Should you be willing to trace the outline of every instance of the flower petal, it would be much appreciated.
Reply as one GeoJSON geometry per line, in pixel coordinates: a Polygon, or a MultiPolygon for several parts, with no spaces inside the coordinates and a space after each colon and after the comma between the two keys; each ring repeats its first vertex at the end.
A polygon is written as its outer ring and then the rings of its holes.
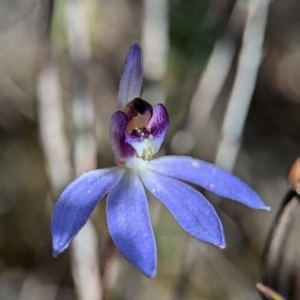
{"type": "Polygon", "coordinates": [[[164,105],[162,104],[157,104],[153,109],[152,117],[149,121],[147,127],[151,128],[150,129],[150,133],[154,136],[158,136],[159,135],[164,137],[168,129],[169,123],[169,116],[167,111],[164,105]]]}
{"type": "Polygon", "coordinates": [[[238,178],[230,173],[212,164],[191,157],[183,156],[170,156],[164,157],[152,161],[147,164],[147,168],[159,173],[177,178],[200,186],[207,190],[212,192],[222,197],[228,198],[249,206],[251,208],[256,209],[269,210],[270,208],[264,204],[256,192],[238,178]]]}
{"type": "Polygon", "coordinates": [[[120,179],[124,173],[124,170],[119,168],[109,168],[107,169],[91,171],[81,176],[68,185],[59,198],[54,208],[51,225],[51,229],[53,240],[53,255],[56,256],[65,250],[69,245],[71,241],[83,226],[84,226],[97,204],[103,197],[120,179]]]}
{"type": "Polygon", "coordinates": [[[134,42],[131,46],[128,53],[126,62],[124,70],[120,81],[118,97],[117,104],[117,110],[122,110],[126,105],[126,103],[132,100],[137,97],[140,97],[142,83],[143,71],[143,66],[142,51],[138,43],[134,42]]]}
{"type": "Polygon", "coordinates": [[[140,175],[142,180],[147,189],[166,206],[175,218],[182,228],[195,238],[215,245],[222,248],[225,248],[225,240],[222,225],[212,205],[208,202],[206,198],[193,188],[182,182],[167,176],[153,172],[149,170],[141,170],[140,175]]]}
{"type": "Polygon", "coordinates": [[[134,171],[127,171],[122,179],[111,191],[108,196],[107,203],[107,215],[108,227],[113,241],[126,258],[137,268],[143,272],[146,276],[151,278],[155,275],[157,262],[156,253],[156,246],[154,236],[150,219],[147,200],[144,188],[140,180],[134,171]]]}
{"type": "Polygon", "coordinates": [[[117,160],[121,162],[126,159],[135,156],[136,152],[132,146],[126,142],[125,141],[125,137],[126,127],[128,123],[128,121],[127,117],[125,113],[121,111],[117,111],[117,112],[113,114],[111,118],[110,129],[110,140],[113,151],[115,156],[117,160]]]}

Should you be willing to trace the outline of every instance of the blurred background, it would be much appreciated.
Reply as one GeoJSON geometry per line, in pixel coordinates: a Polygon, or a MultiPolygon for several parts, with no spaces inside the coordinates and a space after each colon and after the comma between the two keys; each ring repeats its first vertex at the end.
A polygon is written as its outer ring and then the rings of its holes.
{"type": "MultiPolygon", "coordinates": [[[[0,300],[78,300],[109,299],[211,300],[216,299],[245,300],[262,299],[254,285],[260,280],[260,261],[269,228],[288,187],[285,178],[288,166],[299,154],[300,138],[300,3],[296,0],[143,0],[59,0],[0,0],[0,300]],[[273,208],[271,212],[253,211],[239,204],[205,193],[216,208],[223,222],[228,248],[221,250],[192,239],[176,223],[172,216],[154,199],[148,199],[158,247],[158,275],[150,281],[136,270],[116,251],[112,253],[105,272],[100,267],[107,238],[104,200],[97,208],[87,226],[74,241],[72,247],[56,259],[52,258],[50,223],[53,206],[59,194],[71,180],[85,171],[114,165],[108,134],[110,117],[115,111],[118,86],[129,47],[134,40],[142,45],[144,56],[144,81],[142,98],[153,104],[160,102],[165,104],[170,114],[170,128],[165,142],[159,154],[189,155],[215,163],[239,176],[259,193],[264,201],[273,208]]],[[[289,253],[293,265],[297,266],[299,262],[293,258],[298,249],[296,245],[289,253]]],[[[300,299],[294,291],[287,299],[300,299]]]]}

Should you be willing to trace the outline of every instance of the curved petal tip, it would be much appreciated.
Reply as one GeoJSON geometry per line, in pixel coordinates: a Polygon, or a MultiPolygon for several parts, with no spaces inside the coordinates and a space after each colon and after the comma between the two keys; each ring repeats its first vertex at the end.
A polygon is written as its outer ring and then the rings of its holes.
{"type": "Polygon", "coordinates": [[[53,246],[52,256],[55,258],[59,257],[57,256],[59,255],[63,252],[68,248],[71,241],[71,240],[63,244],[62,244],[58,241],[55,240],[55,238],[53,238],[53,244],[52,248],[53,246]]]}
{"type": "Polygon", "coordinates": [[[60,251],[58,249],[54,250],[54,248],[52,254],[53,258],[57,258],[59,254],[61,254],[63,251],[64,250],[60,251]]]}
{"type": "Polygon", "coordinates": [[[150,279],[154,278],[156,275],[156,269],[153,270],[148,273],[149,272],[145,273],[143,270],[143,272],[147,278],[148,277],[150,279]]]}
{"type": "Polygon", "coordinates": [[[220,235],[217,237],[213,238],[212,237],[210,241],[205,241],[204,239],[204,242],[208,242],[208,243],[213,245],[221,249],[225,249],[226,247],[226,242],[223,230],[223,226],[222,229],[222,231],[220,235]]]}
{"type": "Polygon", "coordinates": [[[137,51],[141,52],[142,51],[140,46],[138,42],[136,41],[134,41],[130,47],[129,50],[129,52],[133,52],[137,51]]]}
{"type": "Polygon", "coordinates": [[[226,244],[225,239],[222,244],[218,246],[220,249],[225,249],[226,248],[226,244]]]}
{"type": "Polygon", "coordinates": [[[260,209],[262,210],[271,211],[271,207],[267,206],[265,206],[260,209]]]}

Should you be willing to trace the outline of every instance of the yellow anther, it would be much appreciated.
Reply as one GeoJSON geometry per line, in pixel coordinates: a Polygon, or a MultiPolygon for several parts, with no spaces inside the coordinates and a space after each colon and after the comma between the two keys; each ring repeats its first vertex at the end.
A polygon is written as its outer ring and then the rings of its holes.
{"type": "Polygon", "coordinates": [[[145,135],[144,132],[139,133],[142,135],[140,136],[144,136],[145,135]]]}
{"type": "Polygon", "coordinates": [[[141,133],[141,129],[137,129],[137,132],[140,133],[141,133]]]}
{"type": "Polygon", "coordinates": [[[149,139],[153,139],[153,135],[151,133],[149,136],[149,139]]]}
{"type": "Polygon", "coordinates": [[[148,127],[146,127],[146,129],[149,133],[150,132],[150,128],[148,127]]]}
{"type": "Polygon", "coordinates": [[[148,139],[145,139],[142,141],[147,142],[148,142],[148,139]]]}
{"type": "Polygon", "coordinates": [[[155,151],[154,147],[151,147],[150,150],[153,155],[155,151]]]}

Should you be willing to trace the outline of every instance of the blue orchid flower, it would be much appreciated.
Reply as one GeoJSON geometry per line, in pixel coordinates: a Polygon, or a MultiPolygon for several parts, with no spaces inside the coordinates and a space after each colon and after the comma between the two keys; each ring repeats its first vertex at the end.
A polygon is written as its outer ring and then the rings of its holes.
{"type": "Polygon", "coordinates": [[[268,210],[266,206],[255,192],[238,178],[212,164],[188,156],[167,156],[152,160],[153,156],[157,153],[163,141],[169,125],[169,118],[166,108],[161,103],[153,107],[140,97],[143,71],[142,58],[142,52],[139,44],[135,42],[130,48],[119,88],[117,111],[111,116],[110,133],[110,138],[117,166],[112,168],[96,170],[84,174],[75,180],[63,191],[54,208],[51,227],[53,239],[53,253],[55,257],[65,250],[75,236],[84,225],[101,199],[108,193],[106,211],[109,232],[115,244],[121,252],[136,268],[140,270],[148,277],[152,278],[156,274],[157,259],[156,244],[150,218],[145,188],[155,197],[163,203],[183,229],[194,238],[224,248],[225,242],[222,225],[213,207],[201,193],[190,186],[186,182],[197,185],[220,196],[234,200],[255,209],[268,210]]]}

